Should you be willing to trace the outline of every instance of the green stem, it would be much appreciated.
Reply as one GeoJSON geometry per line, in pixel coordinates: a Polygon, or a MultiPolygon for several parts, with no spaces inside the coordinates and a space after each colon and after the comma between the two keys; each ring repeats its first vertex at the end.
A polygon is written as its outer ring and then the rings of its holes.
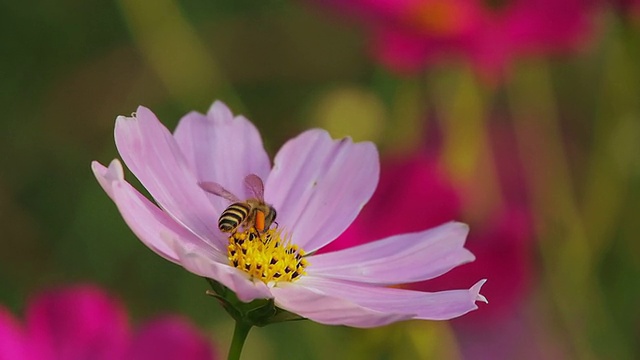
{"type": "Polygon", "coordinates": [[[245,341],[250,330],[252,326],[250,323],[248,323],[236,320],[236,322],[232,342],[229,351],[228,356],[228,360],[239,360],[242,350],[245,341]]]}

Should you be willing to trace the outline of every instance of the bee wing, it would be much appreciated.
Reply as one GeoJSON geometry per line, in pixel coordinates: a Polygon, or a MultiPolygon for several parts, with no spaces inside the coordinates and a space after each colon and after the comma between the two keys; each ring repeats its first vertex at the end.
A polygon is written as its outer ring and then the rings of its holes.
{"type": "Polygon", "coordinates": [[[242,201],[239,198],[216,182],[199,182],[198,184],[203,190],[207,192],[221,197],[228,200],[233,203],[240,202],[242,201]]]}
{"type": "Polygon", "coordinates": [[[263,182],[260,177],[254,174],[250,174],[245,177],[245,185],[250,194],[253,194],[254,197],[262,202],[264,199],[264,186],[263,182]]]}

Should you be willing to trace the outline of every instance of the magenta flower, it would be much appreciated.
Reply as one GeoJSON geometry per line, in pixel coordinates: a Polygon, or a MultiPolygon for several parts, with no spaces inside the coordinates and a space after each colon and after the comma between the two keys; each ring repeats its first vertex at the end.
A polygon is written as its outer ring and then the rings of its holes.
{"type": "MultiPolygon", "coordinates": [[[[119,160],[112,161],[108,168],[94,162],[92,166],[98,181],[116,204],[124,219],[138,237],[156,253],[196,274],[213,280],[231,290],[244,303],[259,299],[268,299],[278,308],[324,324],[372,327],[409,319],[428,319],[441,320],[457,317],[477,308],[476,301],[487,301],[479,292],[485,280],[479,281],[469,289],[430,293],[393,288],[392,285],[434,278],[461,264],[472,261],[474,256],[463,247],[469,229],[465,224],[450,222],[432,229],[387,237],[375,242],[330,253],[314,254],[335,239],[348,227],[371,196],[378,182],[379,164],[377,150],[371,142],[355,143],[348,138],[334,141],[324,130],[310,130],[287,142],[277,154],[272,167],[257,130],[245,117],[233,115],[223,103],[216,101],[205,116],[195,112],[187,114],[180,122],[174,134],[170,133],[149,109],[140,106],[133,117],[117,117],[115,129],[116,146],[125,163],[150,193],[157,205],[148,200],[124,180],[123,170],[119,160]],[[262,232],[252,227],[232,233],[223,233],[218,229],[217,220],[230,204],[229,200],[211,193],[211,184],[243,200],[256,196],[244,184],[248,174],[254,174],[264,181],[264,200],[277,211],[276,223],[262,232]]],[[[381,218],[378,225],[383,228],[395,226],[381,218]]]]}
{"type": "Polygon", "coordinates": [[[24,327],[19,324],[8,311],[0,306],[0,360],[54,360],[58,359],[73,360],[91,359],[102,360],[149,359],[160,360],[183,359],[209,360],[214,359],[213,349],[207,340],[188,322],[178,317],[165,316],[146,324],[132,336],[127,320],[126,313],[120,303],[97,288],[89,285],[81,285],[72,287],[47,291],[34,298],[27,306],[26,323],[24,327]]]}
{"type": "Polygon", "coordinates": [[[332,0],[316,2],[320,4],[328,4],[355,18],[363,19],[371,34],[371,46],[373,54],[382,64],[400,73],[413,73],[439,62],[459,58],[469,61],[482,76],[493,79],[505,72],[513,60],[523,56],[556,54],[574,51],[583,46],[590,37],[593,24],[594,2],[586,0],[518,0],[493,3],[481,0],[332,0]]]}

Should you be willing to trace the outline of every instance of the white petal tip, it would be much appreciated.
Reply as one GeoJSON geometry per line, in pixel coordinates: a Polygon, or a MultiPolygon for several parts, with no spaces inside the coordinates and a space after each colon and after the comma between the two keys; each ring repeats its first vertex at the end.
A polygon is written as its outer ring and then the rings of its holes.
{"type": "Polygon", "coordinates": [[[233,114],[229,107],[226,104],[219,100],[215,100],[209,109],[207,113],[208,117],[215,122],[229,122],[233,120],[233,114]]]}
{"type": "Polygon", "coordinates": [[[124,178],[124,174],[123,167],[119,159],[115,159],[110,162],[110,163],[108,167],[108,171],[113,174],[118,176],[119,180],[124,178]]]}
{"type": "Polygon", "coordinates": [[[481,287],[486,283],[487,279],[483,279],[479,281],[474,285],[472,287],[470,290],[471,294],[475,295],[475,300],[473,301],[480,301],[485,303],[488,304],[488,301],[486,297],[480,294],[481,287]]]}
{"type": "Polygon", "coordinates": [[[91,167],[92,171],[96,174],[99,174],[97,173],[105,167],[99,162],[94,160],[94,161],[91,162],[91,167]]]}
{"type": "Polygon", "coordinates": [[[120,122],[137,120],[138,116],[141,114],[147,115],[148,114],[153,114],[150,109],[144,106],[140,105],[139,105],[136,110],[137,111],[133,112],[128,116],[124,115],[120,115],[116,117],[116,123],[120,122]]]}
{"type": "Polygon", "coordinates": [[[470,229],[468,224],[456,221],[452,221],[448,223],[447,224],[447,225],[455,228],[462,233],[464,233],[465,238],[470,229]]]}
{"type": "Polygon", "coordinates": [[[116,124],[119,123],[124,122],[130,120],[134,120],[135,118],[136,113],[135,112],[130,115],[132,116],[128,116],[120,115],[116,117],[116,124]]]}
{"type": "Polygon", "coordinates": [[[113,198],[112,187],[119,182],[124,180],[124,173],[122,165],[118,159],[113,159],[107,168],[105,167],[97,161],[93,161],[91,164],[91,168],[94,175],[102,187],[112,199],[113,198]]]}
{"type": "Polygon", "coordinates": [[[216,100],[212,103],[211,108],[228,109],[227,105],[222,101],[220,100],[216,100]]]}
{"type": "Polygon", "coordinates": [[[476,301],[480,301],[485,303],[487,304],[489,303],[487,299],[482,295],[478,294],[476,298],[476,301]]]}
{"type": "Polygon", "coordinates": [[[111,182],[125,179],[124,178],[124,173],[122,165],[118,159],[113,159],[110,163],[106,169],[103,165],[96,161],[93,161],[91,165],[92,170],[97,177],[101,177],[111,182]]]}

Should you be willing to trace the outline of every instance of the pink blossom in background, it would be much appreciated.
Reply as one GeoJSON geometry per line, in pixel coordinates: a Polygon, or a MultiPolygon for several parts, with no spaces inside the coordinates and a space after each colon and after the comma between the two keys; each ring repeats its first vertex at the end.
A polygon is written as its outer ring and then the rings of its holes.
{"type": "Polygon", "coordinates": [[[494,79],[503,75],[512,61],[524,56],[535,56],[573,52],[583,47],[591,37],[595,7],[592,0],[515,0],[497,1],[493,5],[489,0],[334,0],[316,2],[341,10],[343,14],[362,20],[370,33],[372,53],[381,63],[398,72],[408,74],[420,71],[438,62],[462,59],[469,61],[485,78],[494,79]]]}
{"type": "Polygon", "coordinates": [[[368,142],[355,143],[349,138],[333,140],[325,130],[311,129],[286,142],[277,154],[272,166],[257,129],[244,116],[236,116],[221,102],[214,102],[207,114],[189,113],[181,121],[172,135],[148,108],[139,107],[134,117],[117,117],[115,132],[116,146],[126,165],[145,187],[159,206],[147,199],[126,181],[121,163],[116,158],[106,167],[94,161],[92,168],[101,186],[116,204],[124,219],[141,241],[162,257],[200,276],[212,279],[230,289],[244,302],[260,299],[272,299],[277,307],[324,324],[372,327],[410,319],[442,320],[457,317],[477,308],[476,301],[487,301],[479,292],[484,280],[475,280],[460,290],[450,290],[432,293],[395,288],[387,286],[435,278],[457,266],[474,260],[474,256],[463,246],[469,229],[464,223],[448,222],[429,230],[423,223],[417,232],[402,234],[398,227],[389,232],[385,223],[378,221],[379,231],[373,242],[328,253],[313,253],[332,242],[350,225],[370,198],[378,183],[380,164],[375,146],[368,142]],[[268,229],[261,235],[247,231],[223,233],[217,228],[217,220],[231,201],[203,190],[202,183],[214,184],[242,200],[255,196],[246,188],[245,179],[251,173],[264,180],[264,200],[277,210],[277,227],[268,229]],[[241,252],[237,246],[242,241],[241,252]]]}
{"type": "Polygon", "coordinates": [[[23,359],[35,359],[32,357],[26,355],[27,343],[20,324],[12,315],[8,310],[0,306],[0,360],[23,359]]]}
{"type": "Polygon", "coordinates": [[[27,304],[25,325],[20,324],[7,310],[0,307],[0,360],[106,360],[145,359],[164,360],[183,359],[208,360],[215,359],[213,349],[207,338],[185,319],[173,316],[162,317],[145,324],[136,331],[131,331],[124,308],[117,300],[109,296],[100,289],[90,285],[79,285],[70,287],[49,290],[39,294],[27,304]]]}
{"type": "Polygon", "coordinates": [[[170,315],[151,320],[141,325],[134,336],[129,349],[127,359],[156,359],[160,360],[183,359],[215,359],[214,352],[207,339],[203,335],[198,333],[197,329],[192,325],[183,319],[174,315],[170,315]]]}

